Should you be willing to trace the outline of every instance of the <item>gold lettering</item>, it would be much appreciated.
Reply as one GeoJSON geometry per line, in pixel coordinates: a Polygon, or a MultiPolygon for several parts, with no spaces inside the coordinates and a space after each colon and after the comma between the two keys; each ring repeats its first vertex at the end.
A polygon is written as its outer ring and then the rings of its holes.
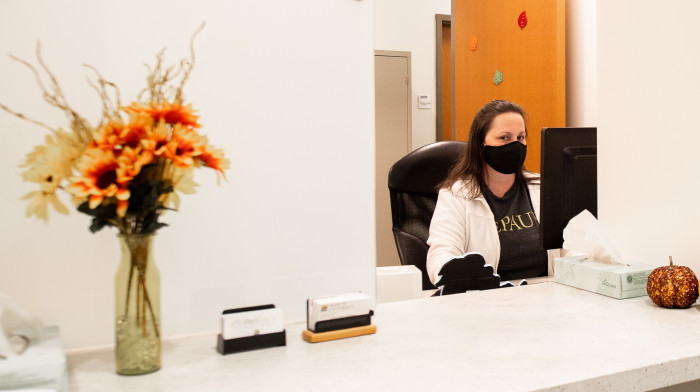
{"type": "Polygon", "coordinates": [[[532,222],[533,220],[533,224],[537,219],[535,213],[532,211],[531,211],[527,213],[528,217],[529,215],[531,219],[532,222]]]}
{"type": "Polygon", "coordinates": [[[510,218],[506,216],[501,221],[502,226],[503,224],[503,230],[506,231],[507,231],[506,226],[507,223],[510,222],[510,218]]]}
{"type": "Polygon", "coordinates": [[[521,225],[525,228],[529,228],[533,226],[534,224],[534,223],[531,216],[530,215],[531,212],[529,212],[525,215],[530,218],[530,222],[529,226],[524,224],[522,217],[522,215],[518,215],[518,219],[520,220],[521,225]]]}
{"type": "Polygon", "coordinates": [[[519,226],[517,224],[515,221],[515,217],[514,215],[512,220],[511,218],[511,222],[510,231],[513,231],[513,227],[514,225],[517,230],[519,230],[523,229],[519,226]]]}

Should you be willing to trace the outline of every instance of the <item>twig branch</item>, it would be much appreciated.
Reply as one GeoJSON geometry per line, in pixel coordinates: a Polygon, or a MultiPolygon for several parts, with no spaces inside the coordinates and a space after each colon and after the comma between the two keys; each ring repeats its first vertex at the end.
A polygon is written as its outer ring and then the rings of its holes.
{"type": "MultiPolygon", "coordinates": [[[[91,131],[91,127],[88,122],[84,119],[74,110],[70,106],[56,78],[42,59],[41,54],[41,43],[37,40],[36,57],[41,67],[48,76],[51,82],[48,87],[44,84],[38,71],[33,65],[26,61],[10,54],[9,57],[23,64],[33,73],[37,83],[42,93],[43,99],[52,106],[56,107],[65,113],[71,123],[71,127],[81,141],[86,144],[92,139],[91,131]]],[[[3,109],[18,117],[49,129],[55,132],[54,128],[48,127],[37,120],[32,120],[21,114],[8,109],[4,104],[3,109]]]]}
{"type": "MultiPolygon", "coordinates": [[[[134,269],[136,268],[132,259],[131,264],[129,271],[129,275],[127,284],[126,299],[124,311],[124,315],[128,315],[129,311],[129,307],[130,295],[132,283],[134,269]]],[[[125,239],[126,242],[129,239],[125,239]]],[[[133,255],[132,258],[133,260],[133,255]]]]}
{"type": "Polygon", "coordinates": [[[105,80],[96,68],[88,64],[82,64],[86,67],[92,70],[97,76],[97,81],[98,85],[94,84],[88,77],[88,83],[96,90],[102,101],[103,107],[103,118],[119,117],[119,109],[121,106],[120,92],[118,87],[115,83],[105,80]],[[106,87],[110,87],[114,90],[116,105],[113,104],[106,87]]]}
{"type": "MultiPolygon", "coordinates": [[[[160,333],[159,329],[158,322],[156,315],[153,309],[152,304],[145,285],[144,284],[143,288],[145,299],[145,301],[151,314],[151,318],[153,323],[154,330],[156,337],[160,337],[160,333]]],[[[144,327],[144,335],[145,333],[145,325],[144,327]]]]}
{"type": "Polygon", "coordinates": [[[177,88],[174,101],[181,104],[182,98],[182,91],[184,87],[185,82],[188,80],[190,73],[194,67],[195,61],[194,41],[196,37],[204,28],[206,24],[203,22],[197,30],[193,34],[190,40],[190,62],[183,61],[181,64],[184,70],[184,74],[180,82],[180,84],[177,88]]]}
{"type": "Polygon", "coordinates": [[[21,119],[35,124],[45,128],[56,134],[57,130],[41,122],[27,117],[23,114],[12,110],[5,105],[1,103],[0,104],[0,109],[1,109],[21,119]]]}
{"type": "Polygon", "coordinates": [[[36,52],[37,60],[50,79],[52,84],[53,94],[50,93],[48,102],[61,109],[65,112],[75,131],[80,139],[86,142],[90,140],[91,138],[90,132],[91,128],[88,122],[84,119],[74,110],[70,106],[56,78],[43,60],[41,53],[41,45],[40,41],[37,41],[37,48],[36,52]]]}

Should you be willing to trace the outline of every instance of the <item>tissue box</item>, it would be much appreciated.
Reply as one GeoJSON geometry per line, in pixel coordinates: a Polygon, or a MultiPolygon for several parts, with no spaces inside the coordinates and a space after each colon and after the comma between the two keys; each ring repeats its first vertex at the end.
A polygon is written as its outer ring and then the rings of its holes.
{"type": "Polygon", "coordinates": [[[0,359],[0,390],[13,389],[38,389],[65,392],[67,388],[66,358],[60,336],[59,329],[56,325],[44,328],[40,336],[32,340],[30,345],[22,355],[8,359],[0,359]]]}
{"type": "Polygon", "coordinates": [[[589,260],[585,257],[562,257],[554,259],[554,281],[563,284],[619,299],[631,298],[647,295],[646,285],[649,275],[656,267],[650,265],[634,263],[627,266],[612,265],[589,260]]]}
{"type": "Polygon", "coordinates": [[[422,275],[420,270],[413,265],[403,265],[401,266],[376,267],[376,281],[377,303],[406,300],[411,299],[422,297],[422,275]]]}

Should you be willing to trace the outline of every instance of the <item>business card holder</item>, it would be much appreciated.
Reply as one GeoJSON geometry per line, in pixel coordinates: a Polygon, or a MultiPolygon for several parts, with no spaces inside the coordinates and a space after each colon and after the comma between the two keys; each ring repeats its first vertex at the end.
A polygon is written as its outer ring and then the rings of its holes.
{"type": "Polygon", "coordinates": [[[284,331],[273,333],[256,335],[231,339],[224,339],[221,334],[218,334],[217,351],[223,355],[240,352],[286,345],[286,330],[282,330],[284,331]]]}
{"type": "Polygon", "coordinates": [[[307,329],[302,332],[303,339],[310,343],[314,343],[360,336],[376,333],[377,327],[373,324],[361,326],[324,332],[313,332],[307,329]]]}
{"type": "Polygon", "coordinates": [[[221,321],[221,331],[218,335],[217,344],[217,351],[223,355],[240,352],[286,345],[286,331],[283,327],[281,311],[277,310],[273,304],[223,310],[221,321]]]}

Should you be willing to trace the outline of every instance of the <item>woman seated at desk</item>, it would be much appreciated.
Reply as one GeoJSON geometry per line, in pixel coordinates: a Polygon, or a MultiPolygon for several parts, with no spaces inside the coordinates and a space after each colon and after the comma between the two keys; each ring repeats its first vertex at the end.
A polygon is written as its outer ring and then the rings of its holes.
{"type": "Polygon", "coordinates": [[[538,220],[540,200],[539,174],[527,171],[523,166],[527,150],[527,131],[524,111],[519,105],[505,100],[494,100],[483,106],[476,115],[472,123],[464,156],[456,164],[440,187],[438,199],[429,230],[427,268],[430,279],[434,283],[439,279],[438,274],[444,264],[469,252],[481,252],[487,264],[492,265],[503,281],[550,275],[554,251],[548,258],[548,252],[540,246],[538,220]]]}

